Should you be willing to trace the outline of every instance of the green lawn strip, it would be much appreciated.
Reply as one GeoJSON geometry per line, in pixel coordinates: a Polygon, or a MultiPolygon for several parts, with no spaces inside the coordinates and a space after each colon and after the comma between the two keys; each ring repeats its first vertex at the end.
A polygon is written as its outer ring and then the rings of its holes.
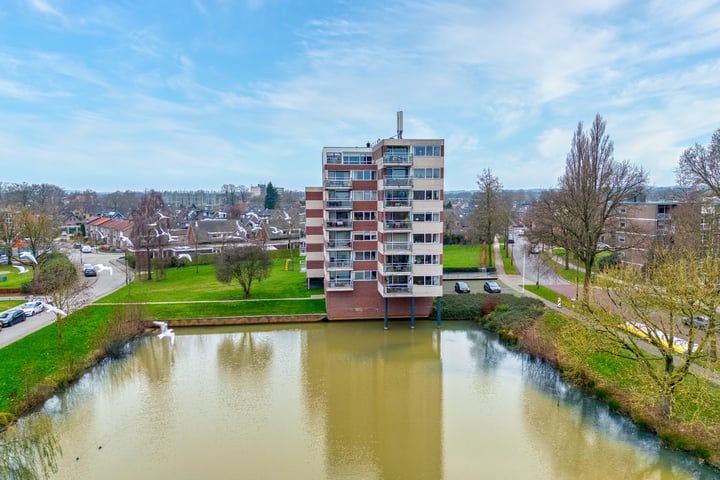
{"type": "Polygon", "coordinates": [[[544,299],[554,303],[556,303],[559,296],[561,299],[562,305],[568,307],[572,306],[572,299],[568,297],[546,287],[542,285],[538,286],[534,284],[525,284],[525,290],[539,296],[544,299]]]}
{"type": "Polygon", "coordinates": [[[18,300],[0,300],[0,312],[3,311],[16,307],[24,303],[24,300],[20,299],[18,300]]]}
{"type": "Polygon", "coordinates": [[[520,273],[515,266],[513,259],[505,254],[504,246],[501,246],[500,251],[504,269],[506,274],[515,275],[520,273]]]}
{"type": "MultiPolygon", "coordinates": [[[[225,284],[215,279],[215,270],[213,265],[200,265],[198,269],[192,266],[166,269],[164,278],[160,279],[159,271],[155,271],[153,281],[134,281],[130,287],[125,287],[101,299],[97,303],[211,300],[236,300],[244,298],[240,285],[235,281],[225,284]]],[[[322,294],[322,290],[307,290],[305,272],[299,272],[299,257],[294,263],[295,269],[289,272],[284,269],[285,259],[278,259],[273,262],[273,268],[270,276],[259,282],[253,282],[250,299],[297,298],[308,298],[314,294],[322,294]]]]}
{"type": "Polygon", "coordinates": [[[97,349],[99,340],[105,330],[107,320],[113,308],[109,306],[100,307],[89,306],[70,315],[62,320],[62,345],[58,341],[58,331],[54,323],[0,349],[0,412],[16,412],[16,407],[26,401],[37,385],[45,379],[50,379],[50,387],[65,383],[94,362],[92,355],[97,349]]]}
{"type": "Polygon", "coordinates": [[[200,303],[146,304],[147,312],[156,320],[164,320],[194,318],[230,317],[274,315],[324,314],[325,310],[325,299],[304,299],[302,300],[272,300],[200,303]]]}

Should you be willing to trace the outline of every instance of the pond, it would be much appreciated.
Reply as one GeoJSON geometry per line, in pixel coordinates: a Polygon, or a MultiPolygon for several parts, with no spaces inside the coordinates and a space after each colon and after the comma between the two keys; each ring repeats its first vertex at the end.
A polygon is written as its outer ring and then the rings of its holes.
{"type": "Polygon", "coordinates": [[[225,478],[359,479],[440,479],[501,478],[506,479],[717,478],[718,471],[700,465],[689,456],[662,448],[654,437],[562,381],[552,368],[523,354],[511,352],[473,324],[447,322],[438,330],[433,322],[418,322],[414,330],[405,322],[395,322],[384,332],[381,322],[344,322],[294,325],[179,329],[173,345],[168,338],[146,337],[128,345],[128,357],[104,363],[82,377],[70,390],[49,400],[44,407],[53,417],[64,454],[54,479],[202,479],[225,478]]]}

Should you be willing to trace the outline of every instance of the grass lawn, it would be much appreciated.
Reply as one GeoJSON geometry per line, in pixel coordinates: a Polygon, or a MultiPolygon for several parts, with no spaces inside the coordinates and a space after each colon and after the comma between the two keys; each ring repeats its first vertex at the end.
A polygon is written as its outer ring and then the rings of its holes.
{"type": "MultiPolygon", "coordinates": [[[[215,269],[213,265],[200,265],[197,272],[193,266],[166,269],[165,278],[159,279],[159,271],[153,271],[153,281],[136,280],[129,288],[125,287],[101,299],[97,303],[145,302],[217,300],[241,300],[245,299],[242,289],[236,281],[226,284],[218,281],[215,276],[215,269]]],[[[273,260],[273,268],[269,277],[259,282],[253,282],[249,299],[309,298],[312,294],[323,294],[322,290],[308,290],[306,286],[306,274],[298,270],[299,258],[295,262],[295,271],[284,271],[285,259],[273,260]]]]}
{"type": "Polygon", "coordinates": [[[28,268],[28,272],[22,274],[14,267],[4,264],[0,266],[0,280],[5,276],[6,280],[0,282],[0,288],[20,288],[23,283],[31,281],[33,277],[32,269],[28,268]]]}
{"type": "Polygon", "coordinates": [[[443,248],[443,268],[479,268],[482,254],[482,245],[477,244],[475,245],[445,245],[443,248]]]}
{"type": "Polygon", "coordinates": [[[0,312],[16,307],[24,303],[23,300],[0,300],[0,312]]]}

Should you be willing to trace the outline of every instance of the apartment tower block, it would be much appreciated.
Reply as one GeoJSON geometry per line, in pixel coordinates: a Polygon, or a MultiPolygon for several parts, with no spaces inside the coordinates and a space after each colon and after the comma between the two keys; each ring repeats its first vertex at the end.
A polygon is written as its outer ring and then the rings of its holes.
{"type": "Polygon", "coordinates": [[[306,187],[306,260],[308,283],[323,283],[328,320],[384,318],[386,328],[390,318],[409,318],[414,326],[415,317],[429,317],[435,297],[440,302],[442,291],[444,139],[403,139],[399,113],[398,136],[363,147],[325,147],[322,151],[322,171],[323,187],[306,187]]]}

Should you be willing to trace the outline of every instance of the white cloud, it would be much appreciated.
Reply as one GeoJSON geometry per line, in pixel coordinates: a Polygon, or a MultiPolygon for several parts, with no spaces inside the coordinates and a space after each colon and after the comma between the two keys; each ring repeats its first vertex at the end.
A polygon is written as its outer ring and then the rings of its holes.
{"type": "Polygon", "coordinates": [[[28,0],[29,5],[34,9],[43,14],[56,16],[62,18],[64,17],[59,11],[52,6],[50,4],[47,0],[28,0]]]}

